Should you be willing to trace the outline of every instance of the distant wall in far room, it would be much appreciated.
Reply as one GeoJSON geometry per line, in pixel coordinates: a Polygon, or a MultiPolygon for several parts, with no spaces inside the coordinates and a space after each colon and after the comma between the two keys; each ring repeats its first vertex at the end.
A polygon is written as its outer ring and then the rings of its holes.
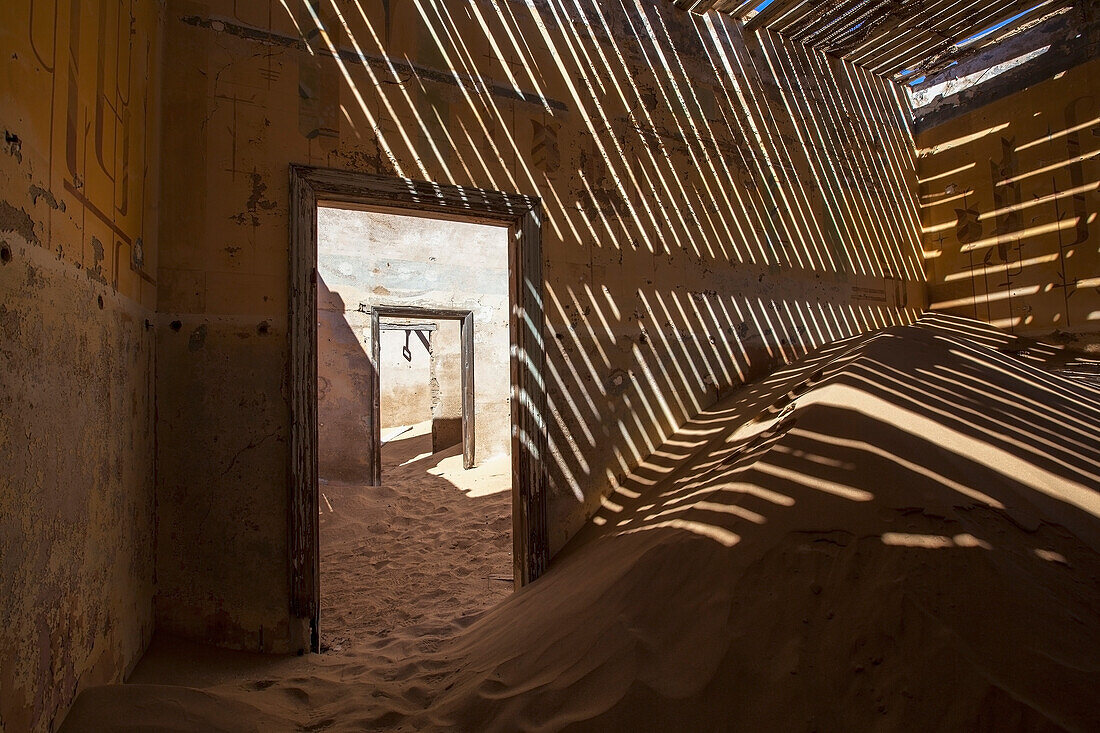
{"type": "MultiPolygon", "coordinates": [[[[475,437],[477,462],[509,451],[510,432],[507,229],[494,226],[322,207],[318,213],[319,329],[318,377],[319,473],[323,478],[365,482],[369,481],[369,439],[371,326],[370,307],[380,305],[472,310],[474,323],[475,437]]],[[[443,433],[447,419],[461,417],[456,366],[459,352],[457,321],[433,320],[435,331],[420,331],[430,339],[437,357],[433,359],[415,331],[408,333],[409,362],[402,355],[406,331],[381,330],[381,428],[388,428],[438,416],[443,433]]],[[[404,322],[410,319],[387,317],[386,322],[404,322]]],[[[454,444],[441,436],[438,444],[454,444]]]]}

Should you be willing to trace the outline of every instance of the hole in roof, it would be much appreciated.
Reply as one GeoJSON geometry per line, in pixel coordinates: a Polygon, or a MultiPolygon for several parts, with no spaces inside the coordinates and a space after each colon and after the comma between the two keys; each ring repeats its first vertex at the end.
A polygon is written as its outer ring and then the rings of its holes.
{"type": "Polygon", "coordinates": [[[956,46],[960,48],[975,42],[986,36],[999,30],[1041,7],[1048,4],[1048,2],[1043,2],[1029,8],[1007,19],[974,34],[957,43],[956,46]]]}

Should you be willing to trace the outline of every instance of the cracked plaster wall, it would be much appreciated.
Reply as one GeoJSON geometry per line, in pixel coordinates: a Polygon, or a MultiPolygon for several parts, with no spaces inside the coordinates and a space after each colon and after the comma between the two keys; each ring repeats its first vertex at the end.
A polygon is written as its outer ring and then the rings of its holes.
{"type": "Polygon", "coordinates": [[[154,353],[158,131],[156,87],[163,5],[119,0],[19,0],[0,4],[0,44],[4,68],[0,87],[0,323],[0,651],[0,731],[48,731],[57,727],[75,696],[87,686],[121,681],[142,655],[153,631],[154,557],[154,353]]]}

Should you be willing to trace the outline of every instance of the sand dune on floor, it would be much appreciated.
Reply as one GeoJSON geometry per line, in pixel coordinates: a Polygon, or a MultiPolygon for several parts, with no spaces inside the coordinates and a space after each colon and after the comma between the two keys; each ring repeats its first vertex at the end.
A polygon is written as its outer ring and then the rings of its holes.
{"type": "Polygon", "coordinates": [[[100,688],[84,693],[66,724],[69,730],[135,729],[158,704],[167,712],[186,709],[189,722],[249,729],[359,730],[365,728],[495,730],[1099,730],[1100,721],[1100,437],[1100,389],[1087,368],[1048,345],[1028,344],[968,320],[941,316],[834,343],[734,394],[686,425],[625,482],[541,578],[463,628],[408,626],[349,654],[258,661],[233,676],[189,676],[185,667],[161,674],[175,685],[100,688]]]}
{"type": "Polygon", "coordinates": [[[322,480],[319,518],[322,651],[338,653],[349,652],[409,626],[432,627],[432,637],[452,633],[512,594],[512,561],[510,467],[508,455],[485,457],[471,470],[464,470],[460,444],[432,454],[431,421],[410,426],[382,447],[382,486],[322,480]]]}

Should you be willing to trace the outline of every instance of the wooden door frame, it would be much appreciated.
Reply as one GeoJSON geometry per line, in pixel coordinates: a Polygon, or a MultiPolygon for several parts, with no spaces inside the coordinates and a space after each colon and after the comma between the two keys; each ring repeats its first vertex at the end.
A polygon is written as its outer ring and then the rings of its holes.
{"type": "Polygon", "coordinates": [[[389,317],[434,320],[454,320],[460,323],[461,418],[464,470],[475,466],[475,388],[474,331],[473,314],[472,310],[431,308],[408,306],[375,305],[370,308],[372,351],[371,375],[372,433],[370,462],[371,466],[372,485],[381,486],[381,433],[380,402],[381,385],[380,318],[389,317]]]}
{"type": "Polygon", "coordinates": [[[407,215],[431,216],[458,221],[509,226],[509,258],[512,496],[514,581],[518,587],[536,580],[548,567],[547,478],[545,343],[543,337],[543,291],[541,238],[541,201],[538,197],[336,169],[293,165],[289,166],[289,277],[288,328],[290,349],[287,378],[290,424],[288,470],[288,524],[289,600],[291,618],[309,622],[312,651],[319,651],[319,588],[317,362],[317,207],[323,203],[407,215]]]}

